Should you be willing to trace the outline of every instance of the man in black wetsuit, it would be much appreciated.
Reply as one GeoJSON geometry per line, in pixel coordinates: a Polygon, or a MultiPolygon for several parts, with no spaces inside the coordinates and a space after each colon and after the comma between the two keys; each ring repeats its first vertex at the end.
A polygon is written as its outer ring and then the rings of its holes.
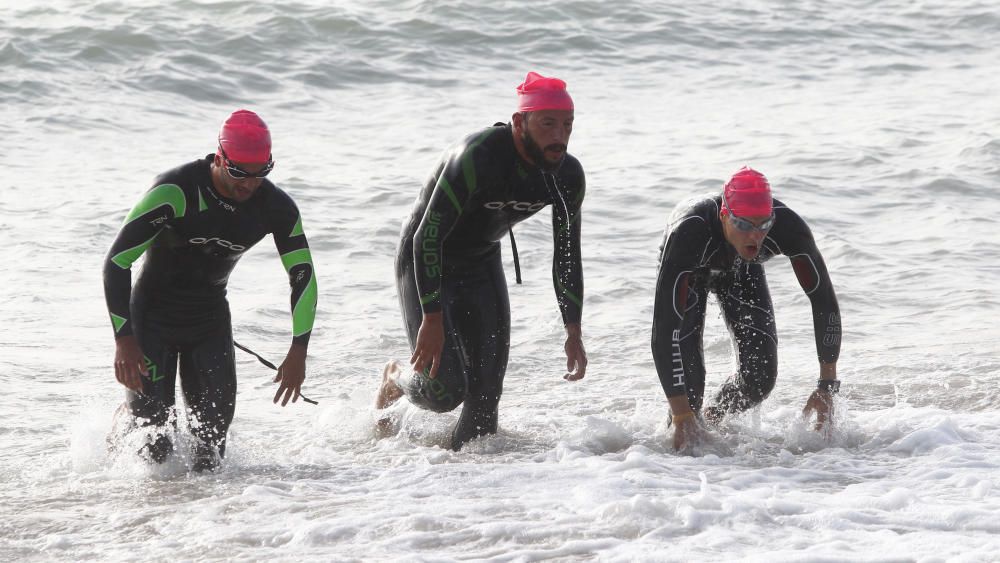
{"type": "Polygon", "coordinates": [[[226,435],[235,410],[236,379],[230,311],[225,292],[229,276],[242,254],[271,232],[290,281],[293,333],[292,344],[275,380],[280,383],[273,402],[297,401],[305,373],[305,360],[316,309],[317,285],[311,257],[298,209],[290,197],[265,178],[273,167],[270,135],[265,123],[253,112],[239,109],[222,124],[217,152],[161,174],[127,217],[104,262],[105,295],[116,338],[115,376],[127,389],[125,406],[118,413],[127,417],[125,432],[140,426],[155,428],[141,453],[152,461],[162,462],[174,447],[165,429],[174,409],[176,372],[179,364],[182,389],[196,443],[194,470],[215,469],[225,454],[226,435]],[[145,252],[145,262],[133,289],[131,285],[131,265],[145,252]]]}
{"type": "Polygon", "coordinates": [[[497,431],[499,401],[508,358],[510,323],[509,301],[498,241],[511,232],[511,227],[551,204],[554,242],[552,278],[566,331],[567,380],[579,380],[585,376],[587,360],[581,334],[583,287],[580,242],[580,212],[585,193],[584,173],[578,160],[566,152],[574,117],[573,104],[562,80],[530,73],[518,88],[519,106],[509,125],[500,123],[469,135],[443,158],[424,187],[404,228],[396,260],[397,288],[412,351],[412,370],[401,370],[393,361],[387,366],[375,407],[383,409],[405,394],[416,406],[438,412],[450,411],[465,402],[450,447],[457,450],[469,440],[497,431]]]}
{"type": "Polygon", "coordinates": [[[809,397],[803,414],[816,410],[819,428],[831,421],[833,405],[832,396],[839,388],[836,371],[841,339],[841,324],[838,303],[825,264],[809,229],[800,216],[771,196],[770,185],[761,173],[744,166],[724,185],[723,194],[675,209],[662,249],[655,297],[652,345],[655,367],[673,413],[674,447],[680,449],[700,437],[700,412],[709,423],[717,423],[726,414],[744,411],[762,402],[772,390],[777,376],[777,335],[772,304],[762,263],[779,253],[789,257],[799,283],[811,301],[816,345],[820,365],[818,387],[809,397]],[[738,351],[738,371],[725,382],[715,397],[714,405],[702,411],[705,382],[702,336],[709,290],[716,295],[738,351]]]}

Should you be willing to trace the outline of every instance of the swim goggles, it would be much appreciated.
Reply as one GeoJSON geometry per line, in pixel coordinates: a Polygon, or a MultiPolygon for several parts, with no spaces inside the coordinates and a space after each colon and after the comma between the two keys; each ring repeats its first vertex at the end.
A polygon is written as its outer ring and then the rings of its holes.
{"type": "Polygon", "coordinates": [[[728,211],[729,219],[732,225],[739,231],[748,232],[756,231],[765,232],[772,228],[775,222],[776,218],[775,214],[773,213],[759,225],[758,225],[747,219],[735,215],[728,204],[723,192],[722,197],[723,205],[728,211]]]}
{"type": "Polygon", "coordinates": [[[263,169],[258,172],[254,173],[249,172],[237,166],[229,159],[224,150],[220,147],[219,149],[224,161],[227,173],[234,179],[257,178],[264,178],[271,172],[274,166],[274,161],[270,157],[263,169]]]}

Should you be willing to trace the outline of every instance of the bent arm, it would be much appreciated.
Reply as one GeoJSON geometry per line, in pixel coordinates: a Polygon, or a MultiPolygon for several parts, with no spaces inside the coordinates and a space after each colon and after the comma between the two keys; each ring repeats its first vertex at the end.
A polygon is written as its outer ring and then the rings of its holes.
{"type": "Polygon", "coordinates": [[[675,414],[690,411],[687,396],[687,375],[681,353],[681,328],[687,308],[691,275],[700,265],[701,253],[711,239],[709,228],[699,217],[691,217],[680,223],[666,238],[661,254],[654,301],[652,340],[651,344],[654,362],[661,384],[675,414]]]}
{"type": "Polygon", "coordinates": [[[581,325],[584,288],[582,264],[581,230],[582,205],[585,195],[585,181],[581,172],[579,178],[574,185],[564,189],[559,186],[557,179],[553,179],[554,197],[552,213],[553,237],[553,262],[552,271],[553,285],[564,325],[581,325]]]}
{"type": "Polygon", "coordinates": [[[838,301],[824,260],[816,245],[814,236],[806,223],[797,213],[783,205],[776,205],[777,222],[768,237],[790,260],[798,282],[811,303],[817,354],[820,364],[836,364],[839,357],[841,341],[841,322],[838,301]]]}
{"type": "Polygon", "coordinates": [[[133,335],[129,306],[131,291],[131,266],[150,247],[165,225],[171,220],[184,216],[186,209],[186,200],[183,190],[175,184],[161,184],[149,190],[127,216],[105,259],[103,270],[104,289],[107,306],[116,338],[133,335]]]}
{"type": "Polygon", "coordinates": [[[491,159],[489,153],[481,143],[494,132],[491,128],[474,138],[454,152],[444,164],[429,190],[425,192],[428,202],[422,219],[414,236],[413,248],[414,271],[423,314],[441,312],[441,291],[443,268],[443,248],[445,240],[461,219],[473,195],[485,180],[483,176],[491,174],[491,159]]]}
{"type": "Polygon", "coordinates": [[[680,329],[688,294],[688,282],[691,271],[671,262],[668,256],[664,253],[659,270],[654,299],[653,325],[651,346],[655,367],[662,387],[672,406],[675,406],[675,398],[687,404],[686,383],[686,374],[682,360],[680,345],[680,329]]]}
{"type": "Polygon", "coordinates": [[[810,300],[813,317],[814,331],[817,354],[821,366],[832,365],[833,367],[825,368],[831,377],[822,377],[832,379],[836,378],[835,365],[839,357],[842,331],[839,304],[825,263],[811,235],[807,233],[809,238],[804,237],[798,253],[789,256],[799,284],[810,300]]]}
{"type": "Polygon", "coordinates": [[[451,189],[446,179],[442,177],[438,182],[422,220],[414,237],[413,247],[414,272],[422,310],[424,314],[438,313],[442,310],[441,292],[443,269],[443,252],[444,240],[454,227],[462,213],[461,204],[445,195],[451,189]]]}
{"type": "Polygon", "coordinates": [[[292,203],[293,212],[288,213],[287,216],[294,217],[294,221],[287,221],[273,232],[275,244],[288,277],[291,290],[292,338],[293,344],[306,349],[314,325],[318,296],[318,287],[315,270],[307,240],[302,225],[301,215],[292,203]]]}

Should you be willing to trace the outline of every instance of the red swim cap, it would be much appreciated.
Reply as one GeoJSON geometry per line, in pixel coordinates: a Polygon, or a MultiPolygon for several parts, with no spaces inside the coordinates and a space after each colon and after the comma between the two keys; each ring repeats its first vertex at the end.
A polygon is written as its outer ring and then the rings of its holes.
{"type": "Polygon", "coordinates": [[[725,203],[722,210],[722,214],[731,213],[739,217],[752,216],[770,216],[772,212],[772,197],[769,183],[764,175],[748,166],[744,166],[732,176],[730,180],[724,185],[724,195],[725,203]]]}
{"type": "Polygon", "coordinates": [[[518,111],[528,112],[546,110],[574,110],[574,105],[572,100],[566,89],[566,82],[557,78],[545,77],[533,72],[529,72],[524,82],[517,87],[518,101],[518,111]]]}
{"type": "Polygon", "coordinates": [[[228,158],[232,161],[246,163],[267,163],[271,157],[271,138],[267,126],[259,116],[252,111],[241,109],[232,113],[222,125],[218,136],[219,143],[228,158]]]}

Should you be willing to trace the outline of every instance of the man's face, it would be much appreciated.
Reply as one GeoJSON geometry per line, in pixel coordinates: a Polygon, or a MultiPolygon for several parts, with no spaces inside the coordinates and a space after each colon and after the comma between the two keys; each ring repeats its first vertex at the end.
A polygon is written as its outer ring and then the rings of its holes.
{"type": "Polygon", "coordinates": [[[230,161],[217,152],[214,164],[218,167],[219,171],[218,177],[219,181],[217,187],[222,196],[238,202],[244,202],[250,199],[263,182],[263,178],[253,176],[261,173],[270,167],[270,163],[254,163],[230,161]],[[241,171],[252,175],[244,178],[234,177],[240,175],[241,171]]]}
{"type": "Polygon", "coordinates": [[[751,261],[757,257],[760,252],[763,241],[770,229],[762,229],[758,227],[768,223],[774,216],[749,216],[740,218],[752,223],[753,227],[749,230],[741,230],[735,225],[731,214],[726,214],[721,217],[724,235],[727,240],[744,260],[751,261]]]}
{"type": "Polygon", "coordinates": [[[524,114],[521,123],[521,138],[526,152],[536,165],[545,170],[557,170],[565,156],[574,120],[574,112],[570,110],[544,110],[524,114]]]}

